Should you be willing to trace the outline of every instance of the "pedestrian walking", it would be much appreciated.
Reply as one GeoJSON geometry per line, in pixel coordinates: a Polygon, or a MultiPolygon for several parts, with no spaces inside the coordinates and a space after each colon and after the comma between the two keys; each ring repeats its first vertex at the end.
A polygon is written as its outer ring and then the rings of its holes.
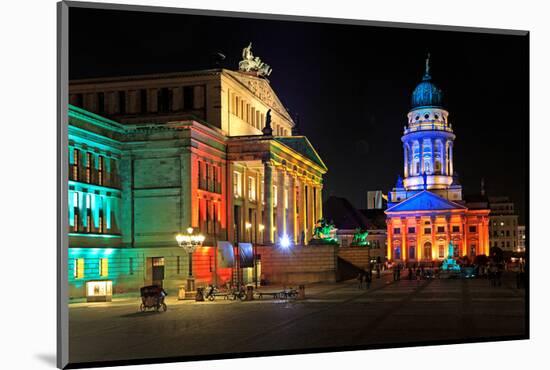
{"type": "Polygon", "coordinates": [[[421,278],[421,271],[420,267],[417,267],[416,272],[416,278],[417,282],[419,282],[421,278]]]}
{"type": "Polygon", "coordinates": [[[393,277],[393,281],[397,281],[397,267],[395,264],[392,269],[393,277]]]}
{"type": "Polygon", "coordinates": [[[357,276],[358,284],[358,288],[361,289],[362,289],[363,285],[363,274],[361,271],[360,274],[359,272],[357,276]]]}
{"type": "Polygon", "coordinates": [[[366,273],[365,277],[366,281],[366,288],[369,289],[372,281],[372,271],[370,270],[366,273]]]}
{"type": "Polygon", "coordinates": [[[381,277],[380,264],[381,263],[377,263],[376,267],[377,279],[379,279],[381,277]]]}
{"type": "Polygon", "coordinates": [[[413,272],[411,267],[409,265],[408,272],[408,280],[412,280],[413,278],[413,272]]]}
{"type": "Polygon", "coordinates": [[[400,281],[401,265],[399,263],[397,266],[397,281],[400,281]]]}

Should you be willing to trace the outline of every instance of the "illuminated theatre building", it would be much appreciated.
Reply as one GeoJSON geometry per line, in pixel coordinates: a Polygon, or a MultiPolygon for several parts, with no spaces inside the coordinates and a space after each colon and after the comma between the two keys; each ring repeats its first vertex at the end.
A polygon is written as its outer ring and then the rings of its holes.
{"type": "Polygon", "coordinates": [[[402,139],[404,154],[404,178],[399,177],[396,186],[389,194],[387,214],[387,253],[388,259],[405,263],[418,263],[442,260],[448,256],[449,244],[452,243],[455,257],[467,256],[471,259],[477,255],[489,255],[488,209],[469,209],[462,197],[462,188],[454,171],[453,162],[454,133],[448,119],[448,113],[442,105],[442,91],[432,83],[429,68],[429,60],[427,59],[425,75],[412,94],[412,105],[402,139]]]}
{"type": "Polygon", "coordinates": [[[322,217],[322,176],[328,170],[306,137],[292,135],[294,122],[273,91],[267,78],[271,71],[264,63],[256,65],[249,46],[243,50],[243,58],[238,71],[215,69],[192,72],[70,81],[69,114],[69,284],[71,298],[95,293],[136,291],[140,286],[160,282],[168,291],[185,284],[189,274],[189,255],[176,243],[175,236],[190,227],[207,238],[193,254],[192,271],[198,285],[214,282],[220,285],[228,281],[248,283],[261,276],[260,256],[254,259],[254,266],[239,266],[238,242],[274,245],[286,234],[293,244],[310,240],[316,220],[322,217]],[[217,246],[224,240],[234,247],[234,261],[228,261],[217,246]]]}

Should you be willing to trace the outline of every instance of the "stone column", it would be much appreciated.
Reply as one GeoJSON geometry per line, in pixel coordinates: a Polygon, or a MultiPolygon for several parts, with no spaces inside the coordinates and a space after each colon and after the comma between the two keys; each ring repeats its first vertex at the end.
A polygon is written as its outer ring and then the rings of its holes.
{"type": "Polygon", "coordinates": [[[408,255],[407,236],[407,221],[406,217],[401,219],[402,237],[402,249],[401,254],[402,260],[406,263],[408,259],[408,255]]]}
{"type": "Polygon", "coordinates": [[[453,170],[453,145],[451,141],[449,144],[449,175],[452,176],[454,171],[453,170]]]}
{"type": "Polygon", "coordinates": [[[314,200],[313,193],[313,187],[310,181],[307,184],[307,210],[308,218],[307,223],[308,233],[306,237],[307,240],[311,239],[313,235],[313,231],[317,220],[315,220],[314,209],[313,204],[314,200]]]}
{"type": "Polygon", "coordinates": [[[441,149],[442,147],[441,154],[442,170],[442,175],[447,175],[448,171],[447,170],[447,153],[446,155],[447,150],[446,148],[447,144],[447,140],[446,139],[442,141],[441,149]]]}
{"type": "Polygon", "coordinates": [[[484,247],[482,251],[486,256],[489,256],[490,251],[489,236],[489,229],[488,227],[489,221],[488,217],[483,217],[482,224],[482,225],[484,232],[484,247]]]}
{"type": "Polygon", "coordinates": [[[432,174],[435,173],[435,140],[433,139],[430,140],[431,146],[431,172],[432,174]]]}
{"type": "Polygon", "coordinates": [[[436,250],[436,219],[433,215],[430,219],[431,223],[431,243],[432,247],[431,256],[433,261],[434,259],[434,250],[438,251],[437,252],[437,259],[439,256],[439,252],[438,247],[436,250]]]}
{"type": "Polygon", "coordinates": [[[317,220],[323,218],[322,201],[322,185],[317,185],[316,190],[317,197],[316,202],[316,216],[317,220]]]}
{"type": "Polygon", "coordinates": [[[416,220],[416,230],[417,252],[417,261],[419,261],[423,258],[422,251],[422,241],[421,234],[422,236],[421,223],[421,219],[419,216],[416,220]]]}
{"type": "Polygon", "coordinates": [[[404,144],[403,145],[403,172],[405,176],[405,177],[409,177],[409,157],[407,154],[407,143],[406,143],[404,144]]]}
{"type": "Polygon", "coordinates": [[[425,140],[421,139],[419,149],[420,147],[420,154],[419,158],[420,162],[420,167],[421,173],[418,175],[422,175],[423,174],[425,170],[424,161],[424,141],[425,140]]]}
{"type": "Polygon", "coordinates": [[[264,164],[264,198],[265,202],[263,214],[264,234],[264,244],[273,244],[273,169],[272,165],[270,161],[266,161],[264,164]]]}
{"type": "Polygon", "coordinates": [[[296,232],[296,202],[295,175],[291,173],[289,177],[288,192],[288,210],[286,222],[287,228],[287,232],[291,241],[294,243],[298,240],[296,232]]]}
{"type": "MultiPolygon", "coordinates": [[[[445,228],[446,226],[446,249],[451,241],[451,225],[450,221],[451,217],[449,216],[445,216],[446,223],[445,228]]],[[[454,245],[453,248],[456,248],[454,245]]]]}
{"type": "Polygon", "coordinates": [[[282,168],[277,170],[277,197],[276,220],[276,235],[275,240],[282,236],[286,233],[285,216],[285,197],[284,199],[285,191],[285,172],[282,168]]]}
{"type": "Polygon", "coordinates": [[[393,256],[392,241],[393,234],[391,218],[387,218],[386,220],[387,228],[387,260],[391,260],[393,256]]]}
{"type": "Polygon", "coordinates": [[[468,227],[467,221],[467,217],[466,216],[462,216],[462,222],[463,232],[462,231],[463,238],[463,255],[465,255],[469,256],[468,243],[468,231],[467,227],[468,227]]]}
{"type": "Polygon", "coordinates": [[[307,243],[307,234],[308,230],[307,225],[306,208],[305,187],[305,183],[302,177],[298,180],[299,182],[299,224],[298,231],[299,229],[298,238],[301,243],[302,236],[302,232],[304,235],[304,244],[307,243]]]}

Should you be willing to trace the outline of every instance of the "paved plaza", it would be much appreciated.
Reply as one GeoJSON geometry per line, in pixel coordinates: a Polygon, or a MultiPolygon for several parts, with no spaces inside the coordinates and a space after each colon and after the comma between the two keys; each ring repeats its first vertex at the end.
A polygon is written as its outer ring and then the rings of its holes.
{"type": "Polygon", "coordinates": [[[167,356],[189,356],[243,352],[303,349],[316,349],[344,346],[397,344],[439,340],[458,340],[525,335],[525,290],[515,288],[514,274],[504,274],[502,287],[492,287],[486,279],[462,280],[449,279],[413,281],[405,280],[394,282],[390,274],[374,280],[370,290],[358,289],[356,281],[308,286],[306,290],[307,299],[302,301],[265,299],[246,302],[218,299],[214,302],[177,301],[173,296],[167,297],[168,311],[163,313],[149,312],[139,313],[140,298],[128,297],[108,303],[78,303],[70,305],[70,362],[110,361],[125,359],[155,358],[167,356]]]}

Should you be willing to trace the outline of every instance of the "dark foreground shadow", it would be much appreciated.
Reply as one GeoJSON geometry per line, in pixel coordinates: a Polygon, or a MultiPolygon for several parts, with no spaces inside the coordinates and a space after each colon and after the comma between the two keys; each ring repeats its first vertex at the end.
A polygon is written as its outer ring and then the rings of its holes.
{"type": "Polygon", "coordinates": [[[52,367],[56,367],[56,355],[54,354],[35,354],[35,357],[40,360],[44,363],[52,367]]]}
{"type": "Polygon", "coordinates": [[[122,315],[119,317],[128,318],[141,317],[148,316],[152,316],[161,314],[164,312],[158,311],[148,311],[144,312],[135,312],[127,314],[122,315]]]}

